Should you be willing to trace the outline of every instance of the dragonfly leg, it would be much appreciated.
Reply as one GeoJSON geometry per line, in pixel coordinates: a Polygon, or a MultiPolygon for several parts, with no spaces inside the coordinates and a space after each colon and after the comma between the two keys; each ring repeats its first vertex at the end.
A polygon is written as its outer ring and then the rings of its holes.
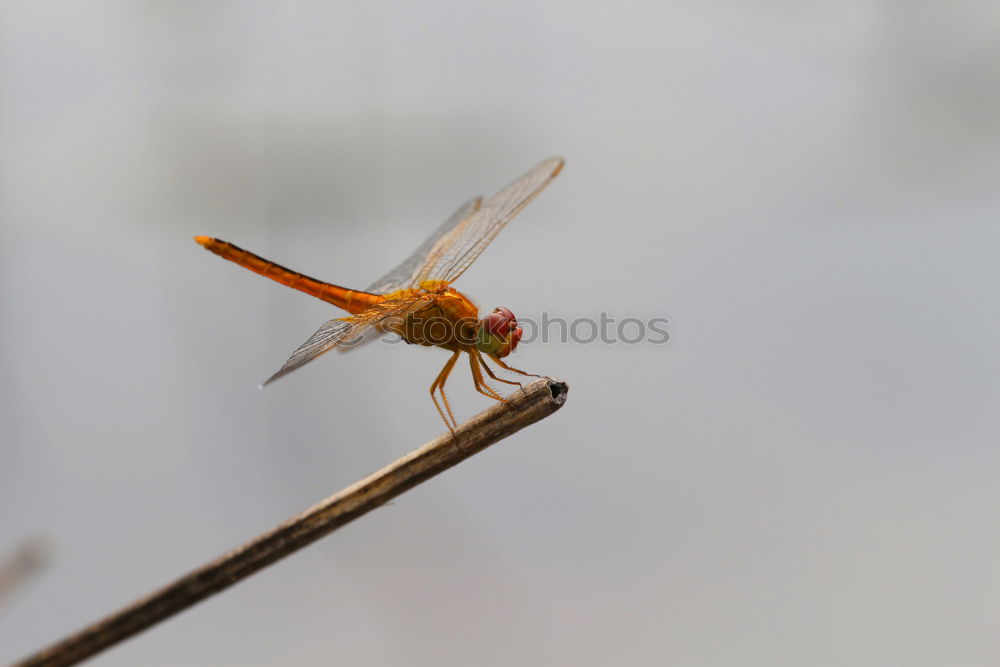
{"type": "Polygon", "coordinates": [[[460,351],[455,351],[446,363],[430,388],[430,393],[435,406],[451,432],[454,433],[454,428],[457,427],[457,421],[454,416],[446,397],[444,389],[444,385],[460,354],[460,351]],[[443,410],[437,399],[436,393],[439,389],[444,408],[443,410]]]}
{"type": "Polygon", "coordinates": [[[492,371],[479,351],[475,349],[475,354],[478,358],[479,363],[486,372],[493,380],[504,383],[518,386],[523,388],[523,384],[519,382],[504,379],[499,377],[492,371]]]}
{"type": "Polygon", "coordinates": [[[508,365],[505,363],[498,357],[491,354],[490,358],[502,368],[523,375],[531,377],[541,377],[540,375],[528,373],[508,365]]]}
{"type": "Polygon", "coordinates": [[[471,369],[476,390],[480,393],[499,401],[503,401],[503,397],[485,382],[480,367],[480,361],[475,353],[470,353],[469,356],[471,369]]]}

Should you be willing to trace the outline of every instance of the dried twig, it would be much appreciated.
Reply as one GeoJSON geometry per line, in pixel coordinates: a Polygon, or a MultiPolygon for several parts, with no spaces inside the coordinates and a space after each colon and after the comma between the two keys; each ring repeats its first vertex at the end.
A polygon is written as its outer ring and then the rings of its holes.
{"type": "Polygon", "coordinates": [[[18,663],[12,667],[51,667],[75,664],[167,618],[224,589],[303,547],[483,449],[556,411],[565,401],[568,389],[565,383],[543,377],[517,391],[505,403],[498,403],[457,428],[454,435],[444,435],[341,491],[308,510],[214,561],[184,576],[165,587],[18,663]]]}

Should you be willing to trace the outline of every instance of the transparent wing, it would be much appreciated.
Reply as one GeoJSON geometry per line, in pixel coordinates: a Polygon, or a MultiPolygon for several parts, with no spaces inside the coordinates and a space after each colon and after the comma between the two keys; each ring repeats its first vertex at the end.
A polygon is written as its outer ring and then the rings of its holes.
{"type": "Polygon", "coordinates": [[[356,315],[346,318],[333,319],[326,322],[305,342],[292,354],[279,371],[266,380],[261,386],[265,386],[291,372],[333,348],[342,345],[354,345],[369,332],[381,333],[380,325],[390,318],[403,317],[429,304],[435,299],[435,294],[426,296],[383,302],[356,315]]]}
{"type": "Polygon", "coordinates": [[[368,328],[336,346],[337,351],[340,353],[348,352],[360,346],[377,340],[383,336],[385,332],[378,328],[373,326],[368,328]]]}
{"type": "Polygon", "coordinates": [[[414,287],[426,280],[440,280],[452,283],[469,267],[508,222],[539,194],[558,174],[564,163],[562,158],[554,157],[542,162],[490,198],[476,211],[457,224],[453,230],[442,235],[428,252],[426,259],[409,284],[414,287]]]}
{"type": "MultiPolygon", "coordinates": [[[[418,269],[423,265],[430,251],[439,239],[480,208],[482,204],[482,197],[476,197],[466,202],[445,221],[405,260],[389,272],[371,284],[365,291],[375,294],[387,294],[401,289],[409,285],[418,269]]],[[[375,327],[369,327],[350,338],[349,344],[343,343],[337,346],[340,352],[346,352],[380,338],[385,332],[375,327]]]]}
{"type": "Polygon", "coordinates": [[[449,232],[472,214],[479,210],[482,204],[482,197],[475,197],[465,203],[458,209],[445,221],[405,260],[395,268],[370,285],[365,291],[376,294],[386,294],[403,288],[409,285],[414,278],[417,271],[425,262],[428,255],[440,238],[449,232]]]}
{"type": "Polygon", "coordinates": [[[370,327],[337,346],[338,353],[347,352],[367,343],[377,340],[386,333],[377,327],[370,327]]]}

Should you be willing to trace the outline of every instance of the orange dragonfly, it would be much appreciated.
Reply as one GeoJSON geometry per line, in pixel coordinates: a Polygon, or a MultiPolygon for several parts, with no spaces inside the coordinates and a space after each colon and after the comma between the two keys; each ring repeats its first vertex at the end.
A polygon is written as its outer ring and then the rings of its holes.
{"type": "Polygon", "coordinates": [[[501,402],[504,398],[484,380],[483,371],[495,381],[518,386],[522,383],[498,378],[486,361],[486,357],[505,370],[527,376],[538,377],[510,366],[501,360],[515,350],[523,332],[511,310],[501,307],[479,320],[477,306],[450,285],[471,265],[508,222],[526,206],[559,174],[564,161],[556,156],[542,162],[490,198],[476,197],[465,203],[428,238],[409,258],[363,291],[344,288],[297,273],[222,240],[204,236],[193,238],[206,249],[261,275],[335,305],[352,315],[327,321],[289,357],[281,369],[262,384],[267,385],[335,347],[348,349],[388,333],[395,333],[408,343],[443,348],[453,353],[430,387],[431,397],[441,417],[452,432],[458,426],[443,387],[462,352],[467,352],[476,391],[501,402]]]}

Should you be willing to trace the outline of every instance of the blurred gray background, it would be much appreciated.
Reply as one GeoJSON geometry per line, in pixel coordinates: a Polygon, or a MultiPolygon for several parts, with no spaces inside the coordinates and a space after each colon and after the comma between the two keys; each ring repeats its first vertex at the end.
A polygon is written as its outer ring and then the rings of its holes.
{"type": "MultiPolygon", "coordinates": [[[[49,567],[0,605],[0,662],[12,660],[86,624],[255,535],[437,435],[443,427],[426,391],[447,356],[439,350],[379,345],[328,356],[261,392],[256,388],[335,309],[208,255],[190,237],[216,235],[317,277],[360,288],[401,259],[466,197],[493,192],[546,156],[565,155],[564,173],[496,241],[457,285],[486,309],[505,304],[521,317],[668,317],[668,345],[536,344],[517,350],[515,365],[568,380],[571,394],[564,410],[265,572],[93,660],[94,665],[996,665],[1000,660],[999,318],[1000,8],[995,3],[865,0],[803,4],[778,0],[596,3],[324,2],[8,2],[0,10],[0,554],[37,538],[50,545],[49,567]]],[[[448,387],[461,419],[487,407],[462,365],[448,387]]]]}

